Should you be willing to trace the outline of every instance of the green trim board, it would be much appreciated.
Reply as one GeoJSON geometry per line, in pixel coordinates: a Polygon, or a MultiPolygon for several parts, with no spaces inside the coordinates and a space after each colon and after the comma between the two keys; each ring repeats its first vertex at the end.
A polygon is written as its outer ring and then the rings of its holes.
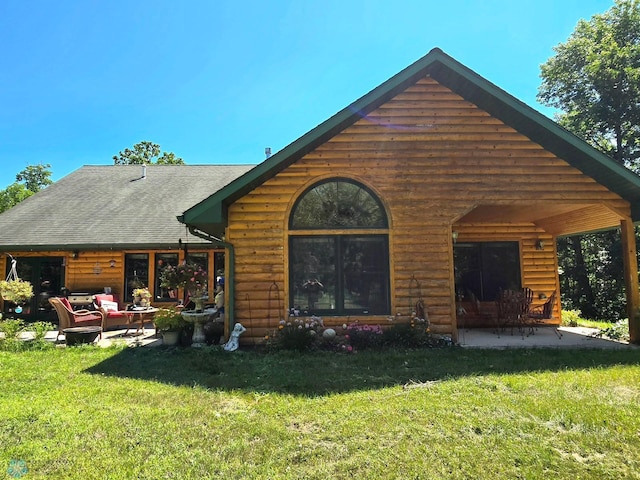
{"type": "Polygon", "coordinates": [[[182,223],[195,226],[205,232],[216,235],[222,235],[227,224],[227,209],[229,205],[295,162],[311,151],[424,77],[429,76],[459,95],[508,125],[630,202],[632,209],[632,221],[640,222],[640,177],[589,145],[584,141],[455,60],[436,47],[426,55],[301,137],[277,153],[183,213],[178,219],[182,223]]]}

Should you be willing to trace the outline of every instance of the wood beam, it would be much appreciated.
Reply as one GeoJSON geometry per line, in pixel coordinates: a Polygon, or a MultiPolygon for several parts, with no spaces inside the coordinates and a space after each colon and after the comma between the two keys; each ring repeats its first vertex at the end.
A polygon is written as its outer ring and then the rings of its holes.
{"type": "Polygon", "coordinates": [[[636,241],[635,237],[634,226],[631,220],[628,218],[621,220],[621,236],[623,252],[624,271],[627,305],[627,311],[629,322],[630,342],[636,344],[640,344],[640,316],[638,313],[640,306],[640,296],[638,276],[638,268],[636,252],[636,241]]]}

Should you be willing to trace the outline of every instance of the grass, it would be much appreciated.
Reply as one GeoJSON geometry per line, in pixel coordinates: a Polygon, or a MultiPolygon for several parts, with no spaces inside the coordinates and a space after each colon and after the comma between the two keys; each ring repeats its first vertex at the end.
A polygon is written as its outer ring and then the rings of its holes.
{"type": "Polygon", "coordinates": [[[207,349],[102,349],[90,347],[0,353],[0,477],[19,460],[28,468],[28,478],[147,478],[245,478],[338,479],[342,478],[605,479],[640,478],[640,358],[638,350],[524,350],[490,351],[453,348],[409,351],[361,352],[352,355],[239,352],[231,353],[207,349]]]}
{"type": "Polygon", "coordinates": [[[582,318],[580,310],[562,310],[562,324],[566,326],[576,326],[597,329],[597,335],[614,340],[629,341],[629,328],[628,319],[623,319],[617,322],[604,321],[600,320],[586,319],[582,318]]]}

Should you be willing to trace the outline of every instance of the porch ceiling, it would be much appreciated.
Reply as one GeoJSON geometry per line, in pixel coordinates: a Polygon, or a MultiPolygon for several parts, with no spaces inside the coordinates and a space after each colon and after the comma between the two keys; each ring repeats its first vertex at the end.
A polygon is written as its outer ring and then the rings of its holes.
{"type": "Polygon", "coordinates": [[[608,206],[600,204],[545,202],[523,205],[491,205],[487,204],[479,205],[460,219],[456,223],[479,224],[485,223],[502,224],[516,224],[531,223],[555,236],[563,236],[609,229],[618,227],[623,216],[608,206]]]}

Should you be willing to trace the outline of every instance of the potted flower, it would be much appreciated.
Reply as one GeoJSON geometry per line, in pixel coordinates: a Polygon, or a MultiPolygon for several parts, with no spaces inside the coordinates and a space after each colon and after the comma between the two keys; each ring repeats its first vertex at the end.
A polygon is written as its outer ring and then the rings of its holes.
{"type": "Polygon", "coordinates": [[[146,307],[150,305],[151,294],[147,288],[137,288],[133,290],[134,303],[141,306],[146,307]]]}
{"type": "Polygon", "coordinates": [[[200,266],[195,263],[184,262],[176,266],[169,265],[163,269],[160,278],[160,285],[165,288],[173,289],[182,288],[188,292],[196,304],[196,308],[198,311],[198,305],[202,303],[203,297],[207,295],[207,272],[200,266]]]}
{"type": "Polygon", "coordinates": [[[4,300],[20,305],[25,303],[31,299],[34,296],[32,284],[30,282],[19,279],[15,279],[11,280],[4,280],[0,281],[0,295],[4,300]]]}
{"type": "Polygon", "coordinates": [[[157,311],[154,317],[154,323],[157,329],[162,333],[164,345],[177,345],[181,331],[185,323],[179,311],[173,307],[168,308],[162,308],[157,311]]]}

